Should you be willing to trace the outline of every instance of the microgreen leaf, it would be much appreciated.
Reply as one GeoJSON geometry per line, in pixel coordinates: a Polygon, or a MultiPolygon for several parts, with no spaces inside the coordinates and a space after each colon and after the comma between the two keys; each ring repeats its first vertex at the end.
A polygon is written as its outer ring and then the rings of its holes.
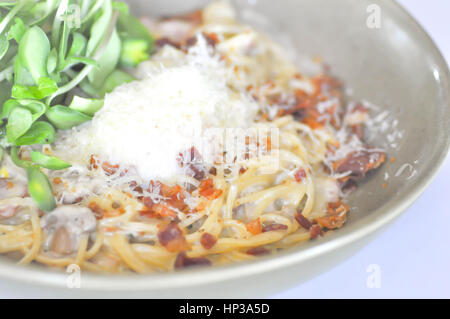
{"type": "Polygon", "coordinates": [[[9,48],[9,41],[6,37],[5,35],[0,35],[0,60],[4,57],[7,52],[9,48]]]}
{"type": "Polygon", "coordinates": [[[106,93],[112,92],[117,86],[134,81],[135,79],[134,77],[127,73],[123,71],[119,70],[115,70],[112,74],[111,73],[105,81],[101,89],[102,96],[106,93]]]}
{"type": "Polygon", "coordinates": [[[28,86],[32,86],[37,84],[37,81],[34,81],[34,80],[30,73],[24,66],[18,55],[15,60],[14,67],[14,82],[17,84],[28,86]]]}
{"type": "Polygon", "coordinates": [[[18,106],[13,108],[9,115],[8,120],[7,127],[6,125],[7,130],[7,134],[8,142],[12,143],[18,138],[27,132],[27,130],[31,127],[32,123],[32,116],[31,112],[27,109],[20,106],[18,106]]]}
{"type": "Polygon", "coordinates": [[[15,22],[11,27],[8,34],[8,40],[13,39],[15,39],[16,42],[19,43],[26,31],[26,27],[22,19],[18,18],[15,18],[15,22]]]}
{"type": "Polygon", "coordinates": [[[84,55],[87,42],[86,38],[81,34],[77,32],[75,32],[74,34],[73,32],[72,44],[68,54],[69,58],[71,56],[79,56],[84,55]]]}
{"type": "Polygon", "coordinates": [[[50,43],[45,33],[41,28],[34,26],[26,31],[19,44],[19,54],[18,56],[23,65],[29,72],[36,83],[37,83],[40,77],[47,77],[47,61],[50,50],[50,43]]]}
{"type": "Polygon", "coordinates": [[[125,67],[135,67],[142,62],[149,58],[149,51],[150,49],[149,44],[146,40],[142,39],[132,38],[126,38],[123,42],[121,55],[120,60],[120,64],[125,67]]]}
{"type": "Polygon", "coordinates": [[[124,14],[128,15],[130,10],[129,10],[129,5],[121,1],[115,1],[112,3],[113,9],[114,9],[118,11],[122,14],[124,14]]]}
{"type": "Polygon", "coordinates": [[[33,123],[29,130],[23,135],[16,140],[14,144],[19,146],[24,145],[46,144],[50,144],[54,142],[56,133],[52,125],[47,122],[42,121],[38,121],[33,123]]]}
{"type": "Polygon", "coordinates": [[[15,84],[12,89],[12,97],[18,99],[33,99],[40,100],[52,94],[57,91],[58,87],[56,83],[53,79],[46,77],[41,77],[38,81],[38,86],[24,86],[19,84],[15,84]]]}
{"type": "Polygon", "coordinates": [[[104,101],[103,99],[91,99],[83,98],[75,95],[69,107],[72,109],[90,116],[92,116],[103,107],[104,101]]]}
{"type": "Polygon", "coordinates": [[[47,66],[47,71],[50,75],[51,74],[56,70],[58,59],[58,53],[56,49],[54,47],[50,52],[48,57],[47,66]]]}
{"type": "Polygon", "coordinates": [[[56,203],[54,197],[52,188],[47,176],[43,173],[42,173],[40,169],[36,167],[27,167],[28,184],[28,188],[30,195],[40,209],[47,212],[51,211],[56,207],[56,203]]]}
{"type": "Polygon", "coordinates": [[[91,83],[96,87],[101,87],[104,82],[109,75],[114,71],[119,61],[121,52],[121,41],[115,29],[111,38],[103,54],[98,61],[99,67],[92,70],[88,77],[91,83]]]}
{"type": "Polygon", "coordinates": [[[117,27],[122,39],[129,38],[135,38],[144,40],[148,43],[149,53],[153,48],[154,44],[154,40],[149,31],[137,18],[129,14],[125,14],[122,12],[120,12],[118,19],[117,27]]]}
{"type": "Polygon", "coordinates": [[[71,167],[71,164],[68,163],[56,157],[46,155],[36,151],[32,151],[31,154],[31,161],[36,164],[42,167],[53,170],[60,170],[65,169],[71,167]]]}
{"type": "Polygon", "coordinates": [[[59,105],[51,107],[46,113],[46,116],[55,127],[62,130],[69,129],[75,126],[77,126],[92,119],[92,117],[79,112],[64,106],[59,105]]]}

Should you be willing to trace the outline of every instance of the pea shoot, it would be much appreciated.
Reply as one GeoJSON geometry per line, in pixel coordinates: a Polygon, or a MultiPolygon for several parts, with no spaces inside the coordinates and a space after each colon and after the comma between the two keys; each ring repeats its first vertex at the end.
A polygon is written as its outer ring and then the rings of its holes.
{"type": "Polygon", "coordinates": [[[30,160],[23,160],[20,155],[20,146],[50,144],[55,140],[56,130],[66,130],[89,121],[102,108],[104,95],[112,90],[117,86],[134,80],[129,70],[148,58],[152,51],[154,42],[152,36],[139,20],[130,14],[128,7],[125,3],[108,0],[21,0],[17,1],[0,1],[0,159],[9,152],[11,158],[16,165],[26,168],[28,177],[30,195],[41,210],[50,211],[56,206],[51,185],[42,168],[53,170],[67,169],[71,165],[59,159],[32,150],[30,160]]]}

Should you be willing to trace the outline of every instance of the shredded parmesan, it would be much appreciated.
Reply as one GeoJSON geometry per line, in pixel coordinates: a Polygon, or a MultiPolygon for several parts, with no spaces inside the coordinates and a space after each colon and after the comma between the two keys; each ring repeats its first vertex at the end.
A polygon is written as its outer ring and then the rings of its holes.
{"type": "Polygon", "coordinates": [[[60,154],[70,154],[71,163],[78,158],[83,164],[92,155],[112,164],[118,164],[122,168],[134,167],[144,180],[155,180],[168,181],[175,176],[178,167],[177,158],[179,154],[193,146],[201,148],[203,142],[201,136],[207,128],[243,128],[251,126],[257,110],[256,104],[242,94],[229,88],[226,82],[224,66],[202,49],[203,44],[200,40],[198,45],[194,47],[182,65],[153,67],[144,66],[143,79],[119,87],[106,96],[104,106],[94,117],[92,121],[61,135],[55,149],[66,150],[60,154]]]}

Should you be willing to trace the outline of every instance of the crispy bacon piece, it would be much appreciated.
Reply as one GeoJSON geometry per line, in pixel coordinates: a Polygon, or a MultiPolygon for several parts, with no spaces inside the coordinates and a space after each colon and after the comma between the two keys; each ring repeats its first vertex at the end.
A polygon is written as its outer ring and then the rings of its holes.
{"type": "Polygon", "coordinates": [[[246,228],[251,234],[256,235],[262,232],[262,226],[260,220],[260,218],[258,218],[254,220],[250,222],[249,221],[246,225],[246,228]]]}
{"type": "Polygon", "coordinates": [[[306,171],[303,169],[301,168],[297,170],[294,175],[294,180],[295,178],[296,182],[299,182],[304,181],[302,180],[306,178],[306,171]]]}
{"type": "Polygon", "coordinates": [[[158,232],[158,237],[159,241],[168,251],[173,252],[180,252],[189,248],[183,233],[176,223],[172,222],[163,228],[158,232]]]}
{"type": "Polygon", "coordinates": [[[115,174],[119,168],[119,165],[113,165],[106,161],[102,163],[102,168],[106,174],[107,175],[109,176],[115,174]]]}
{"type": "Polygon", "coordinates": [[[316,218],[316,221],[323,227],[329,229],[334,229],[339,228],[343,226],[346,220],[346,216],[349,210],[349,206],[345,204],[341,201],[334,203],[328,203],[328,216],[316,218]]]}
{"type": "Polygon", "coordinates": [[[330,99],[330,96],[341,100],[342,96],[341,89],[342,85],[339,80],[327,74],[322,74],[310,79],[315,89],[314,94],[308,94],[302,90],[296,90],[294,93],[295,103],[286,103],[290,106],[280,109],[280,115],[292,115],[297,120],[307,125],[313,129],[321,128],[326,122],[328,118],[323,115],[328,115],[331,124],[337,127],[335,116],[337,111],[335,106],[330,107],[323,111],[319,111],[318,106],[319,103],[330,99]]]}
{"type": "Polygon", "coordinates": [[[180,166],[186,170],[186,174],[194,178],[199,181],[203,180],[206,175],[206,168],[203,164],[203,160],[201,155],[194,146],[190,148],[190,149],[184,152],[179,154],[177,160],[180,166]]]}
{"type": "Polygon", "coordinates": [[[250,255],[257,256],[265,255],[270,254],[270,251],[267,249],[261,246],[257,246],[259,247],[255,247],[248,250],[247,251],[246,253],[250,255]]]}
{"type": "Polygon", "coordinates": [[[180,252],[177,256],[175,263],[175,268],[177,269],[195,266],[210,266],[211,264],[210,260],[206,258],[202,257],[196,258],[188,258],[185,252],[180,252]]]}
{"type": "Polygon", "coordinates": [[[363,178],[368,172],[377,168],[386,161],[386,155],[384,152],[376,151],[363,150],[361,151],[353,152],[347,155],[347,157],[332,164],[335,172],[340,174],[341,173],[351,172],[351,173],[347,180],[351,179],[355,180],[363,178]]]}
{"type": "Polygon", "coordinates": [[[94,214],[94,215],[98,220],[103,218],[105,214],[105,210],[98,205],[98,204],[94,202],[90,202],[92,203],[89,203],[88,207],[94,214]]]}
{"type": "Polygon", "coordinates": [[[207,233],[203,233],[200,240],[201,245],[206,249],[210,249],[216,244],[217,240],[214,236],[209,233],[205,232],[207,233]]]}
{"type": "Polygon", "coordinates": [[[200,183],[199,188],[199,194],[204,197],[205,197],[210,200],[213,200],[221,196],[223,191],[220,189],[216,189],[215,190],[213,181],[210,177],[209,179],[204,180],[200,183]]]}
{"type": "Polygon", "coordinates": [[[156,40],[155,43],[156,48],[161,48],[165,46],[165,45],[169,45],[174,47],[178,49],[181,49],[181,45],[180,44],[173,41],[167,37],[163,37],[156,40]]]}
{"type": "Polygon", "coordinates": [[[181,186],[177,185],[171,187],[162,183],[152,181],[151,184],[153,188],[159,188],[159,193],[164,199],[163,201],[156,203],[153,201],[151,197],[142,197],[141,200],[145,207],[140,213],[141,215],[153,218],[162,217],[169,217],[173,219],[177,219],[177,210],[184,211],[188,207],[185,202],[184,190],[181,186]]]}
{"type": "Polygon", "coordinates": [[[287,225],[274,223],[263,227],[262,230],[262,232],[276,231],[281,230],[285,230],[289,228],[286,226],[287,225]]]}
{"type": "Polygon", "coordinates": [[[322,231],[320,226],[316,224],[314,226],[313,224],[311,228],[310,229],[310,235],[311,239],[314,239],[322,235],[322,231]]]}
{"type": "Polygon", "coordinates": [[[94,169],[98,169],[98,164],[97,160],[94,155],[91,155],[89,164],[89,168],[90,170],[94,169]]]}
{"type": "MultiPolygon", "coordinates": [[[[212,47],[212,48],[216,48],[215,47],[219,41],[219,40],[216,34],[214,33],[207,33],[203,32],[202,34],[206,41],[208,45],[212,47]]],[[[197,41],[198,41],[197,36],[192,36],[194,37],[191,37],[186,41],[185,46],[186,49],[190,48],[192,46],[196,45],[197,41]]]]}
{"type": "Polygon", "coordinates": [[[308,230],[312,227],[312,223],[305,217],[300,213],[297,213],[295,216],[296,221],[305,229],[308,230]]]}

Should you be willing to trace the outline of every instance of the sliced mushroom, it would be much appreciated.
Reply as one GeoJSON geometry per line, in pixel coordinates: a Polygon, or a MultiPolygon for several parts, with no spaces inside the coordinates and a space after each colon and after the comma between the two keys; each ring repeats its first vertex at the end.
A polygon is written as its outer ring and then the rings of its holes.
{"type": "Polygon", "coordinates": [[[89,235],[95,231],[97,222],[95,217],[91,210],[85,207],[77,206],[70,206],[68,205],[59,207],[41,219],[41,225],[48,236],[46,242],[48,248],[54,253],[61,255],[66,255],[74,253],[78,250],[80,238],[84,235],[89,235]]]}

